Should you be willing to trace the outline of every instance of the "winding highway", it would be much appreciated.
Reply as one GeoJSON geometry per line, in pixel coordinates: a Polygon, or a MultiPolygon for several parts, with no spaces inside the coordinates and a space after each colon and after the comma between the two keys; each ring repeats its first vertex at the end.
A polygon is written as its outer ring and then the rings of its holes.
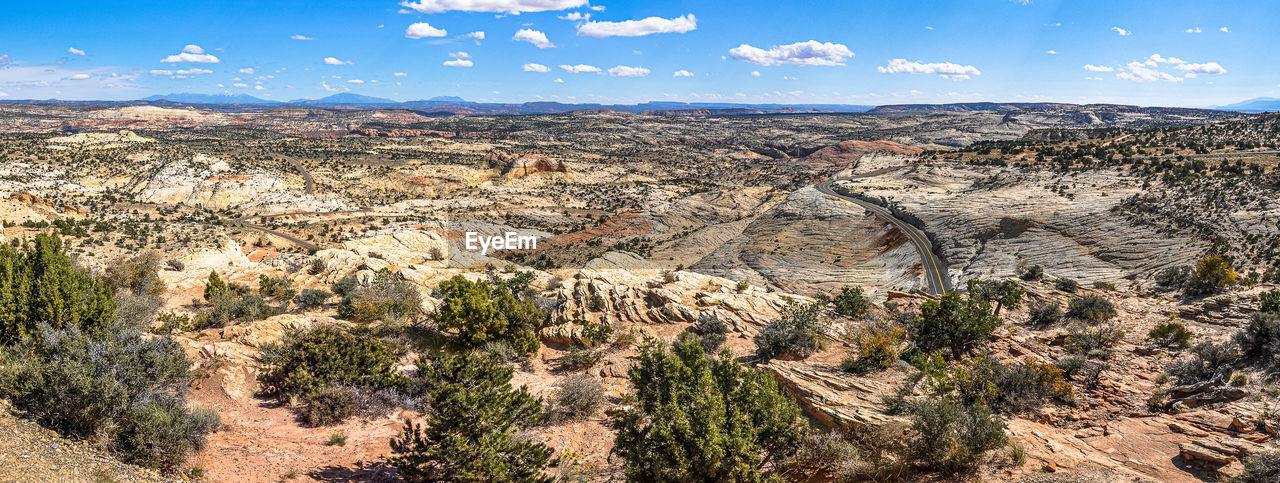
{"type": "MultiPolygon", "coordinates": [[[[929,289],[930,294],[940,295],[952,289],[952,285],[946,264],[932,252],[932,245],[927,236],[919,229],[894,216],[886,208],[863,200],[838,193],[833,188],[833,180],[829,180],[814,185],[820,192],[836,198],[856,204],[874,213],[905,233],[915,247],[921,259],[929,289]]],[[[895,168],[885,168],[853,177],[861,177],[874,176],[895,168]]]]}

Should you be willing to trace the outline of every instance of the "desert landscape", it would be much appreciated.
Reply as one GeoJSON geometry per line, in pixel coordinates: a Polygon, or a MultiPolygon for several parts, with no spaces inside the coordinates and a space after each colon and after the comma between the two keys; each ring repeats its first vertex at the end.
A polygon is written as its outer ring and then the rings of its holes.
{"type": "Polygon", "coordinates": [[[1273,454],[1280,391],[1273,386],[1278,290],[1277,116],[1206,110],[1034,104],[942,109],[891,105],[860,114],[762,114],[598,111],[508,116],[314,108],[236,111],[225,107],[4,105],[0,113],[0,192],[6,248],[0,278],[6,347],[0,354],[1,430],[0,479],[22,481],[58,474],[70,480],[367,481],[469,478],[445,471],[533,471],[494,478],[588,481],[682,479],[674,462],[702,461],[696,450],[663,450],[655,437],[692,445],[699,431],[743,438],[725,412],[753,427],[741,463],[721,457],[699,471],[739,471],[796,481],[983,479],[997,481],[1204,481],[1242,476],[1273,454]],[[48,407],[59,398],[95,399],[82,378],[134,380],[91,351],[78,356],[73,341],[96,330],[113,330],[119,347],[139,347],[147,369],[149,383],[118,411],[104,401],[93,415],[48,407]],[[534,235],[538,247],[481,253],[465,246],[466,233],[534,235]],[[100,296],[71,312],[52,305],[41,286],[76,281],[100,296]],[[719,393],[716,417],[694,412],[681,398],[719,393]],[[72,317],[61,331],[15,303],[72,317]],[[488,466],[444,464],[451,456],[495,454],[488,466]],[[109,329],[94,328],[94,310],[110,310],[109,329]],[[188,418],[182,429],[163,427],[171,417],[188,418]],[[79,369],[53,367],[71,357],[79,369]]]}

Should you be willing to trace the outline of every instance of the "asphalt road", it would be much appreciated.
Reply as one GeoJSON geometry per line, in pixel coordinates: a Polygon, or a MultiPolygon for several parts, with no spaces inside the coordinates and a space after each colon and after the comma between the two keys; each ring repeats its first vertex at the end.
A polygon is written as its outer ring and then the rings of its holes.
{"type": "MultiPolygon", "coordinates": [[[[895,217],[886,209],[878,205],[838,193],[832,188],[833,179],[819,183],[815,186],[820,192],[858,205],[874,213],[900,230],[906,233],[920,256],[931,294],[940,295],[953,288],[946,264],[932,252],[932,244],[924,233],[917,228],[895,217]]],[[[894,168],[886,168],[854,177],[864,177],[877,175],[894,168]]]]}

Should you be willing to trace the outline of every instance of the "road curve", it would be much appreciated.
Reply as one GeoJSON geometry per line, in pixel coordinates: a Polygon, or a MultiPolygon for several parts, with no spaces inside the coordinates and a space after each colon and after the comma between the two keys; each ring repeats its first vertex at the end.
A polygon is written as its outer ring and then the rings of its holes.
{"type": "MultiPolygon", "coordinates": [[[[932,245],[927,236],[919,229],[895,217],[884,207],[859,199],[843,195],[835,191],[832,186],[834,180],[829,180],[814,185],[820,192],[858,205],[874,213],[905,233],[915,247],[921,259],[929,289],[930,294],[940,295],[952,289],[952,285],[946,264],[932,252],[932,245]]],[[[863,177],[874,174],[868,173],[866,175],[854,177],[863,177]]],[[[877,170],[883,172],[889,169],[877,170]]]]}

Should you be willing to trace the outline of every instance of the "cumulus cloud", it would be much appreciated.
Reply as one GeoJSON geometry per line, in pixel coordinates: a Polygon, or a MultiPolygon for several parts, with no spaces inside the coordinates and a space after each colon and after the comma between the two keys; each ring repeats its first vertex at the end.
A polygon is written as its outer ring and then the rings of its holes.
{"type": "Polygon", "coordinates": [[[1225,69],[1215,62],[1209,62],[1207,63],[1183,63],[1175,66],[1176,69],[1184,71],[1190,74],[1204,74],[1222,74],[1227,73],[1225,69]]]}
{"type": "Polygon", "coordinates": [[[878,72],[894,74],[904,73],[909,74],[925,74],[938,75],[944,78],[954,80],[962,80],[969,79],[973,76],[980,75],[980,71],[972,65],[962,65],[949,62],[932,63],[910,62],[903,59],[892,59],[887,66],[881,66],[877,67],[878,72]]]}
{"type": "Polygon", "coordinates": [[[466,34],[464,37],[472,38],[476,40],[485,40],[485,31],[476,31],[466,34]]]}
{"type": "Polygon", "coordinates": [[[1185,33],[1200,33],[1203,31],[1198,27],[1192,27],[1194,28],[1189,28],[1185,30],[1185,33]]]}
{"type": "Polygon", "coordinates": [[[338,59],[334,57],[327,57],[323,59],[324,63],[328,65],[349,65],[354,63],[350,61],[345,61],[338,59]]]}
{"type": "Polygon", "coordinates": [[[399,4],[404,7],[423,14],[440,13],[451,11],[482,12],[517,14],[528,12],[556,11],[580,7],[587,4],[587,0],[419,0],[411,2],[406,0],[399,4]]]}
{"type": "Polygon", "coordinates": [[[1052,55],[1057,54],[1057,51],[1055,50],[1048,50],[1047,53],[1048,54],[1052,55]]]}
{"type": "Polygon", "coordinates": [[[1231,32],[1228,27],[1224,26],[1219,29],[1219,30],[1224,33],[1229,33],[1231,32]]]}
{"type": "Polygon", "coordinates": [[[649,75],[651,70],[643,67],[635,67],[618,65],[607,70],[608,75],[615,77],[644,77],[649,75]]]}
{"type": "Polygon", "coordinates": [[[543,73],[548,72],[552,69],[549,67],[541,64],[533,63],[526,63],[522,65],[522,70],[528,72],[541,72],[543,73]]]}
{"type": "Polygon", "coordinates": [[[314,38],[299,34],[295,34],[290,37],[290,39],[295,40],[314,40],[314,38]]]}
{"type": "Polygon", "coordinates": [[[355,84],[364,84],[365,82],[364,80],[358,79],[351,79],[346,81],[348,82],[346,83],[355,84]]]}
{"type": "Polygon", "coordinates": [[[469,58],[472,56],[468,52],[462,51],[454,52],[448,54],[450,58],[461,59],[469,58]]]}
{"type": "Polygon", "coordinates": [[[529,29],[520,29],[512,38],[512,40],[528,42],[540,48],[550,48],[556,46],[551,42],[550,42],[544,33],[540,31],[529,29]]]}
{"type": "Polygon", "coordinates": [[[408,76],[407,75],[407,73],[401,72],[395,72],[394,71],[393,76],[400,77],[408,76]]]}
{"type": "Polygon", "coordinates": [[[591,13],[584,13],[575,11],[563,16],[558,16],[557,18],[566,20],[575,21],[586,21],[591,17],[591,13]]]}
{"type": "Polygon", "coordinates": [[[601,72],[600,68],[591,65],[581,64],[575,65],[561,65],[560,68],[568,72],[572,73],[601,72]]]}
{"type": "Polygon", "coordinates": [[[1114,68],[1107,66],[1100,66],[1091,64],[1087,64],[1082,67],[1086,70],[1094,72],[1113,72],[1114,68]]]}
{"type": "Polygon", "coordinates": [[[1117,78],[1141,83],[1144,82],[1166,81],[1171,82],[1181,82],[1182,79],[1152,67],[1146,62],[1134,62],[1126,64],[1126,70],[1116,74],[1117,78]]]}
{"type": "Polygon", "coordinates": [[[267,89],[264,86],[260,85],[256,85],[255,88],[255,90],[264,91],[267,89]]]}
{"type": "Polygon", "coordinates": [[[169,76],[174,75],[173,70],[166,70],[154,69],[149,71],[149,75],[164,76],[169,76]]]}
{"type": "Polygon", "coordinates": [[[217,63],[221,60],[212,54],[206,54],[202,48],[197,45],[191,44],[184,47],[180,54],[166,56],[159,62],[166,63],[179,63],[183,62],[198,63],[217,63]]]}
{"type": "Polygon", "coordinates": [[[234,82],[233,87],[243,88],[247,88],[248,86],[248,84],[242,83],[235,83],[234,82]]]}
{"type": "Polygon", "coordinates": [[[762,74],[758,71],[752,71],[750,74],[751,76],[756,77],[760,77],[761,75],[762,74]]]}
{"type": "Polygon", "coordinates": [[[683,69],[674,72],[672,77],[692,77],[695,75],[691,72],[683,69]]]}
{"type": "Polygon", "coordinates": [[[828,42],[822,43],[813,40],[780,46],[774,46],[766,50],[746,44],[733,48],[729,52],[734,59],[765,66],[791,65],[833,66],[842,65],[844,60],[855,55],[845,45],[828,42]]]}
{"type": "Polygon", "coordinates": [[[1132,32],[1128,31],[1127,30],[1117,26],[1114,26],[1110,29],[1116,32],[1121,36],[1128,36],[1132,34],[1132,32]]]}
{"type": "Polygon", "coordinates": [[[84,80],[92,78],[89,74],[84,73],[79,73],[68,76],[67,79],[74,80],[84,80]]]}
{"type": "Polygon", "coordinates": [[[443,66],[456,67],[473,67],[473,62],[469,60],[461,59],[456,59],[452,60],[443,62],[443,66]]]}
{"type": "Polygon", "coordinates": [[[557,78],[552,82],[559,83],[564,83],[564,80],[561,78],[557,78]]]}
{"type": "Polygon", "coordinates": [[[631,37],[662,33],[684,33],[696,29],[696,19],[692,13],[670,19],[653,16],[639,20],[629,20],[618,22],[604,22],[596,21],[588,22],[580,26],[577,32],[578,35],[599,38],[614,36],[622,36],[631,37]]]}
{"type": "Polygon", "coordinates": [[[420,22],[409,25],[405,32],[405,37],[413,39],[418,39],[426,37],[444,37],[447,35],[447,31],[442,29],[438,29],[425,22],[420,22]]]}
{"type": "Polygon", "coordinates": [[[202,75],[211,74],[214,72],[208,69],[193,68],[189,69],[185,69],[173,71],[179,75],[202,75]]]}
{"type": "Polygon", "coordinates": [[[81,56],[85,56],[87,53],[83,50],[72,47],[69,47],[67,51],[68,53],[81,56]]]}
{"type": "Polygon", "coordinates": [[[245,74],[249,74],[251,75],[255,73],[255,69],[251,67],[247,67],[249,68],[242,68],[237,71],[240,73],[245,74]]]}

